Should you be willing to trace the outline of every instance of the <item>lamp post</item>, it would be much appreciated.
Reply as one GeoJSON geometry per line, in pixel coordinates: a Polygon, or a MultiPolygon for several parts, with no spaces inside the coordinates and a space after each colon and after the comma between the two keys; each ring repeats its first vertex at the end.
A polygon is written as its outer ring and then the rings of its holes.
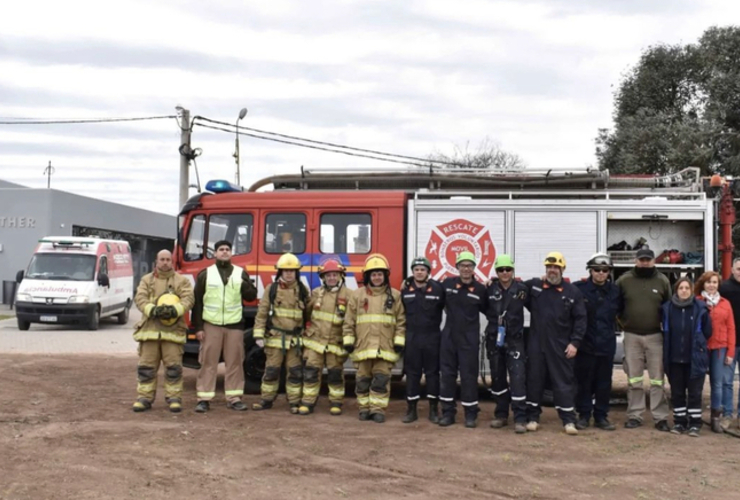
{"type": "Polygon", "coordinates": [[[239,139],[239,121],[246,116],[248,111],[247,108],[242,108],[239,113],[235,126],[236,130],[235,143],[235,150],[234,155],[236,166],[236,171],[235,180],[237,185],[241,187],[240,176],[240,162],[239,139]]]}

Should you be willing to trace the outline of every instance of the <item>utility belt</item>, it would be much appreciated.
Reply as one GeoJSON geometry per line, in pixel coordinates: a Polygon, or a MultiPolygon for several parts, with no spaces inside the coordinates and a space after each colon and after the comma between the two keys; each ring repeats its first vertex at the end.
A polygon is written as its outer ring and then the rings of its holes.
{"type": "MultiPolygon", "coordinates": [[[[270,324],[267,325],[267,332],[276,331],[280,333],[280,347],[284,355],[289,347],[290,347],[289,342],[286,342],[286,335],[291,335],[295,339],[294,346],[296,349],[298,355],[302,355],[302,344],[301,339],[304,328],[303,326],[298,326],[291,329],[285,329],[273,326],[270,324]]],[[[266,346],[268,346],[270,338],[266,339],[266,346]]]]}

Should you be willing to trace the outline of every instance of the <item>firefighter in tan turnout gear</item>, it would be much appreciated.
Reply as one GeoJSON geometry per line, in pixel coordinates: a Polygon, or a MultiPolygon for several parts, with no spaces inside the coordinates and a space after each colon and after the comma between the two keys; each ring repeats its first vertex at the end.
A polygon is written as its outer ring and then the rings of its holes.
{"type": "Polygon", "coordinates": [[[143,412],[149,410],[155,398],[158,372],[160,363],[164,364],[165,370],[164,388],[166,401],[171,412],[180,412],[182,408],[182,359],[186,337],[186,327],[184,316],[193,306],[194,299],[192,286],[186,278],[176,273],[172,267],[172,256],[169,251],[163,250],[158,253],[154,272],[146,275],[140,281],[135,297],[136,306],[142,313],[142,317],[135,327],[134,339],[139,342],[138,384],[137,388],[138,398],[133,405],[133,412],[143,412]]]}
{"type": "Polygon", "coordinates": [[[405,315],[399,291],[391,288],[389,282],[390,269],[386,258],[380,254],[372,254],[367,258],[363,271],[363,287],[355,291],[350,300],[343,329],[344,335],[344,346],[357,366],[356,383],[356,393],[359,410],[359,419],[363,421],[372,420],[380,424],[385,421],[384,413],[389,401],[390,392],[391,370],[402,354],[405,343],[405,315]]]}
{"type": "Polygon", "coordinates": [[[318,398],[324,365],[327,369],[327,383],[329,391],[330,413],[336,416],[342,414],[342,405],[345,392],[343,369],[348,353],[342,346],[342,330],[350,291],[346,288],[344,280],[345,269],[337,260],[329,260],[320,266],[318,272],[323,284],[312,292],[309,304],[310,320],[302,341],[304,350],[303,391],[299,414],[306,415],[312,413],[318,398]]]}
{"type": "Polygon", "coordinates": [[[261,402],[253,404],[253,409],[258,411],[272,408],[279,387],[281,367],[285,361],[287,373],[286,391],[291,413],[298,415],[303,378],[301,338],[304,330],[309,298],[308,289],[300,282],[299,271],[302,266],[298,258],[293,253],[285,253],[279,259],[276,265],[277,273],[276,281],[266,288],[260,302],[254,326],[254,338],[257,344],[265,350],[266,364],[261,386],[261,402]]]}

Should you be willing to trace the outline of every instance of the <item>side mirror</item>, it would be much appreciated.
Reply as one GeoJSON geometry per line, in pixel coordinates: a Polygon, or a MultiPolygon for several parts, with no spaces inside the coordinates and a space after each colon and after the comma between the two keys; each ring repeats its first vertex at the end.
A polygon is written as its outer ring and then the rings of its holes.
{"type": "Polygon", "coordinates": [[[104,273],[100,273],[98,277],[98,282],[100,286],[106,287],[110,287],[110,281],[108,275],[104,273]]]}
{"type": "Polygon", "coordinates": [[[16,283],[21,283],[22,279],[23,280],[25,274],[24,271],[25,270],[21,270],[17,272],[16,277],[16,283]]]}

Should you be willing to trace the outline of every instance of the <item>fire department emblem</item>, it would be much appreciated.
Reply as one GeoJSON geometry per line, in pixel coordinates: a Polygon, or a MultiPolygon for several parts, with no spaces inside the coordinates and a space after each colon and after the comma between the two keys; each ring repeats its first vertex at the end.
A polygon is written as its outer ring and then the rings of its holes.
{"type": "Polygon", "coordinates": [[[432,228],[431,234],[425,250],[425,256],[431,262],[432,270],[431,274],[434,279],[438,280],[451,276],[457,276],[458,272],[455,265],[457,255],[464,251],[472,252],[475,256],[478,264],[475,272],[480,281],[486,281],[491,274],[496,254],[495,248],[489,231],[486,227],[464,219],[456,219],[432,228]]]}

